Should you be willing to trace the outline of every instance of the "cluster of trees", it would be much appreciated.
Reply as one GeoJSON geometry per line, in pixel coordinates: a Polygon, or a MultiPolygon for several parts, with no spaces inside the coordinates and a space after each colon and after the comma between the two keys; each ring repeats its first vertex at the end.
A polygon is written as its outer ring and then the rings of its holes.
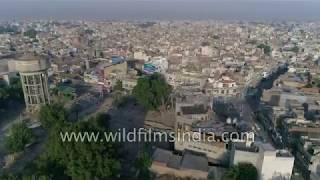
{"type": "Polygon", "coordinates": [[[316,87],[320,88],[320,78],[317,78],[315,81],[315,83],[316,87]]]}
{"type": "Polygon", "coordinates": [[[205,41],[203,42],[201,42],[201,46],[209,46],[211,44],[209,42],[205,41]]]}
{"type": "Polygon", "coordinates": [[[220,36],[218,35],[213,35],[213,39],[218,40],[216,39],[220,39],[220,36]]]}
{"type": "Polygon", "coordinates": [[[37,159],[30,163],[21,175],[12,175],[12,174],[2,177],[4,179],[16,178],[17,179],[27,179],[29,178],[44,179],[110,179],[117,178],[118,176],[121,165],[120,156],[121,152],[118,144],[114,142],[105,142],[101,143],[87,139],[83,141],[63,141],[62,138],[63,134],[68,133],[83,133],[88,132],[102,135],[106,132],[109,132],[109,124],[110,116],[106,114],[101,114],[86,121],[71,123],[68,119],[68,112],[59,104],[53,104],[51,105],[47,105],[41,108],[39,118],[44,127],[48,132],[48,137],[45,143],[45,150],[37,159]]]}
{"type": "Polygon", "coordinates": [[[120,80],[118,80],[113,88],[113,105],[116,107],[121,107],[125,105],[128,100],[129,97],[125,96],[124,94],[124,90],[125,90],[122,85],[122,81],[120,80]]]}
{"type": "Polygon", "coordinates": [[[257,170],[252,164],[243,162],[244,163],[240,163],[232,167],[226,172],[222,178],[224,180],[258,180],[258,172],[257,170]]]}
{"type": "Polygon", "coordinates": [[[264,54],[269,55],[270,55],[272,50],[271,46],[264,44],[259,44],[257,47],[263,50],[264,54]]]}
{"type": "Polygon", "coordinates": [[[54,103],[55,104],[48,105],[44,105],[41,109],[39,113],[39,117],[42,127],[44,127],[46,129],[50,129],[56,126],[62,126],[67,121],[68,117],[68,113],[65,109],[62,104],[54,103]]]}
{"type": "Polygon", "coordinates": [[[138,156],[138,157],[135,162],[135,166],[137,170],[138,168],[138,175],[137,179],[142,180],[150,180],[152,177],[151,172],[150,174],[149,167],[150,167],[152,163],[152,159],[149,154],[145,151],[141,151],[138,156]]]}
{"type": "Polygon", "coordinates": [[[20,123],[13,124],[9,131],[9,135],[5,137],[4,141],[5,143],[5,147],[9,154],[10,153],[14,153],[23,151],[27,145],[32,143],[35,137],[32,130],[27,127],[26,123],[22,122],[18,122],[20,123]]]}
{"type": "Polygon", "coordinates": [[[19,78],[12,78],[10,81],[10,83],[12,84],[8,85],[5,83],[1,83],[0,81],[0,110],[4,110],[8,103],[8,102],[13,101],[17,101],[22,102],[24,97],[23,96],[23,92],[21,83],[19,78]]]}
{"type": "Polygon", "coordinates": [[[312,87],[320,88],[320,78],[318,77],[319,78],[314,78],[311,82],[311,76],[309,81],[308,79],[308,84],[307,84],[303,87],[308,88],[314,88],[312,87]]]}
{"type": "MultiPolygon", "coordinates": [[[[0,178],[7,179],[67,179],[115,179],[119,178],[120,170],[123,159],[123,153],[119,143],[113,142],[106,142],[86,141],[89,139],[80,142],[72,141],[62,141],[62,136],[64,133],[93,132],[102,135],[111,131],[109,127],[110,116],[106,114],[101,114],[86,121],[74,122],[70,119],[70,113],[64,108],[62,104],[50,104],[42,107],[39,113],[39,118],[42,125],[48,133],[46,141],[45,150],[38,158],[31,162],[23,172],[23,174],[17,175],[10,174],[0,178]]],[[[167,107],[172,89],[166,82],[164,78],[158,73],[153,75],[140,78],[137,85],[133,91],[133,95],[139,103],[149,110],[158,110],[162,107],[167,107]]],[[[141,152],[136,159],[135,167],[138,171],[138,179],[150,179],[151,175],[148,169],[152,162],[150,156],[145,152],[141,152]]],[[[27,129],[15,128],[23,133],[20,136],[21,142],[18,148],[16,147],[12,148],[13,151],[17,151],[32,141],[33,135],[29,133],[27,129]]],[[[114,92],[122,96],[123,91],[122,82],[119,80],[114,88],[114,92]]]]}
{"type": "Polygon", "coordinates": [[[133,95],[137,100],[139,104],[140,104],[148,110],[160,110],[160,108],[162,108],[166,109],[167,106],[170,101],[170,95],[172,91],[172,86],[168,85],[165,79],[161,74],[156,73],[150,76],[145,76],[138,79],[138,83],[137,84],[134,88],[132,94],[133,92],[133,95]]]}
{"type": "Polygon", "coordinates": [[[37,31],[34,29],[28,29],[28,30],[24,32],[24,36],[26,36],[32,39],[35,39],[37,35],[37,31]]]}
{"type": "Polygon", "coordinates": [[[314,83],[313,83],[315,87],[320,88],[320,77],[314,79],[314,83]]]}
{"type": "Polygon", "coordinates": [[[298,46],[294,46],[294,47],[289,50],[293,52],[295,53],[298,53],[299,51],[299,47],[298,46]]]}

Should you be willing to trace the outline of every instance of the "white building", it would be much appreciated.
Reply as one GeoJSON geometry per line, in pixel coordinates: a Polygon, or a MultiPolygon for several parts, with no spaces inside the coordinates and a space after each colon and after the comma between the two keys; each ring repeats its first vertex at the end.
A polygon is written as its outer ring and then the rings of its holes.
{"type": "Polygon", "coordinates": [[[294,158],[288,151],[284,150],[277,150],[270,144],[257,143],[254,145],[249,147],[241,146],[236,145],[232,152],[231,161],[233,164],[237,164],[241,162],[248,162],[253,164],[257,169],[260,176],[260,180],[290,180],[294,164],[294,158]]]}
{"type": "Polygon", "coordinates": [[[314,147],[314,152],[311,158],[309,167],[310,173],[310,179],[313,180],[319,180],[320,178],[320,147],[316,147],[315,149],[314,147]]]}

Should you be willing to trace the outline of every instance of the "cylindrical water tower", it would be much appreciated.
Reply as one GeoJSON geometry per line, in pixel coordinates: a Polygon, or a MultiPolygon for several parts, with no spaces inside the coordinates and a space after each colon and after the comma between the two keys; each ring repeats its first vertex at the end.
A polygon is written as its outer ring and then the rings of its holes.
{"type": "Polygon", "coordinates": [[[16,61],[16,69],[20,74],[21,80],[27,111],[32,113],[36,112],[40,109],[41,105],[48,104],[50,103],[50,98],[48,86],[48,77],[47,70],[50,66],[48,60],[39,56],[35,55],[25,55],[17,60],[16,61]]]}

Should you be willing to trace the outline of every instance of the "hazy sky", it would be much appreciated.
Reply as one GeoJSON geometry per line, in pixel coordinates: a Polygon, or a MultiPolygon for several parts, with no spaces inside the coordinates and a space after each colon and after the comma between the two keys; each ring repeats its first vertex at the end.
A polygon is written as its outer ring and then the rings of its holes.
{"type": "Polygon", "coordinates": [[[159,20],[194,19],[198,20],[209,19],[238,20],[320,20],[320,0],[0,0],[0,20],[42,19],[89,19],[112,20],[159,20]]]}

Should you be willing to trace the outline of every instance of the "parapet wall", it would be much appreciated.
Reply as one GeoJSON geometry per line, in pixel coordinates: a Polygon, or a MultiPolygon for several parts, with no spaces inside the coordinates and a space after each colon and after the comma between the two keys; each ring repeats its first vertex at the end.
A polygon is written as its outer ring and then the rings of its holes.
{"type": "Polygon", "coordinates": [[[40,59],[39,57],[33,57],[35,58],[30,58],[26,59],[24,58],[17,60],[15,60],[16,68],[17,71],[20,72],[34,72],[47,70],[49,68],[49,64],[48,60],[44,59],[40,59]]]}

